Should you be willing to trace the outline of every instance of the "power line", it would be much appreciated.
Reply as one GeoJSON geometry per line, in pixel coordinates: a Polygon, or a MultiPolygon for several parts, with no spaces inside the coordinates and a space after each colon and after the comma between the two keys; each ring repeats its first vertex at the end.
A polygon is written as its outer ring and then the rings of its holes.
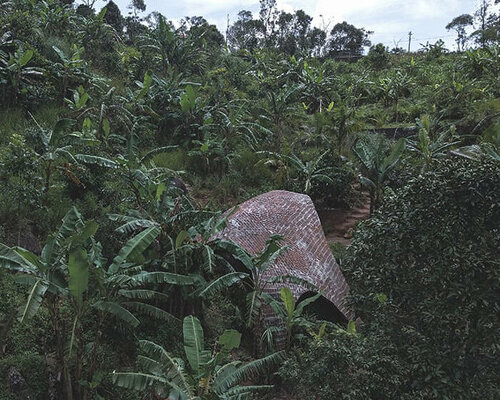
{"type": "MultiPolygon", "coordinates": [[[[455,35],[447,35],[434,37],[418,38],[414,38],[412,32],[412,36],[411,40],[414,41],[432,40],[435,39],[443,39],[453,37],[455,37],[455,35]]],[[[395,40],[383,42],[377,42],[385,45],[389,45],[396,44],[402,41],[403,39],[403,37],[402,36],[399,40],[395,40]]]]}

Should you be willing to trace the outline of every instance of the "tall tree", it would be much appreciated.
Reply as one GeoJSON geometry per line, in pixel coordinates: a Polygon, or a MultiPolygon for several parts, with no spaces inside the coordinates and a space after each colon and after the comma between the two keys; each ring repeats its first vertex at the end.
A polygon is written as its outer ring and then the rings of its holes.
{"type": "Polygon", "coordinates": [[[367,31],[363,28],[358,28],[344,21],[341,23],[337,23],[330,32],[330,37],[328,41],[328,54],[338,58],[349,58],[361,56],[363,52],[363,47],[372,45],[368,37],[373,32],[367,31]]]}
{"type": "Polygon", "coordinates": [[[274,38],[277,22],[279,14],[277,7],[276,0],[260,0],[260,9],[259,13],[260,19],[262,26],[263,36],[264,34],[263,43],[264,46],[270,46],[274,38]]]}
{"type": "Polygon", "coordinates": [[[145,0],[132,0],[128,7],[131,11],[131,13],[133,12],[135,18],[140,12],[144,12],[146,9],[146,7],[145,0]]]}
{"type": "Polygon", "coordinates": [[[224,38],[215,25],[209,24],[206,19],[200,16],[195,16],[191,17],[186,17],[182,22],[183,25],[180,31],[185,33],[191,37],[198,46],[219,47],[224,43],[224,38]]]}
{"type": "Polygon", "coordinates": [[[115,29],[117,33],[121,33],[123,30],[123,18],[119,8],[112,0],[110,0],[106,6],[106,12],[104,16],[104,21],[115,29]]]}
{"type": "Polygon", "coordinates": [[[495,12],[496,5],[500,1],[482,0],[479,8],[474,15],[474,23],[476,30],[471,35],[480,46],[484,48],[489,45],[498,42],[500,35],[500,13],[495,12]]]}
{"type": "Polygon", "coordinates": [[[259,44],[263,35],[264,26],[260,20],[253,19],[252,11],[243,10],[238,13],[238,20],[228,29],[227,38],[229,47],[234,50],[244,49],[251,50],[259,46],[259,44]]]}
{"type": "Polygon", "coordinates": [[[457,42],[457,49],[459,52],[463,50],[467,39],[466,28],[473,25],[473,17],[469,14],[462,14],[462,15],[455,17],[451,22],[446,25],[446,28],[448,31],[452,29],[456,31],[457,35],[456,44],[457,42]]]}

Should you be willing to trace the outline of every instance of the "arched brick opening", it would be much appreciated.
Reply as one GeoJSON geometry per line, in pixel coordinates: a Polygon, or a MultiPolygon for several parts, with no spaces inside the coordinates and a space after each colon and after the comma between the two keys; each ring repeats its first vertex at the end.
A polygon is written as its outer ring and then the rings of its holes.
{"type": "MultiPolygon", "coordinates": [[[[348,321],[344,314],[335,306],[335,304],[323,296],[320,296],[318,299],[304,308],[304,313],[316,317],[317,319],[339,324],[346,325],[348,321]]],[[[304,300],[311,297],[317,294],[311,291],[307,291],[302,294],[297,301],[297,305],[304,300]]]]}

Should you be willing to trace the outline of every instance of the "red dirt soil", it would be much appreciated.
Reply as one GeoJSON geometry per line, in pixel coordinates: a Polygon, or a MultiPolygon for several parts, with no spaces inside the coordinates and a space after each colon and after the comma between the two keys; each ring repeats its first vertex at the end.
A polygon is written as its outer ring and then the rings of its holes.
{"type": "Polygon", "coordinates": [[[351,231],[359,220],[363,220],[369,218],[370,204],[369,199],[366,199],[362,205],[351,209],[328,209],[318,210],[318,212],[328,243],[332,243],[336,242],[348,246],[351,241],[351,231]]]}

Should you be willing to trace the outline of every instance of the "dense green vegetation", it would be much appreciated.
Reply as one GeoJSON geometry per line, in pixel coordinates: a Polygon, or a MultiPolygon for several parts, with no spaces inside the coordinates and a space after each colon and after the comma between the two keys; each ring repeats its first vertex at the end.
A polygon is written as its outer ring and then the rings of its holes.
{"type": "Polygon", "coordinates": [[[321,399],[500,399],[498,348],[500,201],[500,15],[497,1],[482,1],[476,14],[456,16],[445,28],[457,32],[457,52],[450,52],[441,40],[410,54],[369,42],[370,32],[343,21],[326,32],[312,25],[312,18],[303,12],[279,12],[274,0],[262,0],[259,16],[242,10],[225,37],[202,17],[185,18],[178,27],[156,12],[140,18],[148,4],[133,0],[127,18],[111,0],[103,10],[94,10],[94,0],[76,4],[70,0],[0,0],[0,367],[0,399],[263,399],[279,395],[321,399]],[[227,224],[221,213],[244,200],[275,188],[308,194],[318,208],[351,208],[369,199],[371,219],[358,225],[351,246],[332,245],[351,289],[348,300],[357,317],[344,326],[321,320],[308,309],[317,295],[297,304],[286,285],[299,278],[283,277],[280,299],[267,296],[261,275],[285,249],[280,235],[272,235],[260,253],[252,255],[230,241],[212,239],[227,224]],[[283,326],[263,327],[262,312],[267,305],[283,318],[283,326]],[[276,334],[286,337],[282,349],[275,343],[276,334]],[[227,260],[238,259],[244,270],[238,269],[227,260]]]}

